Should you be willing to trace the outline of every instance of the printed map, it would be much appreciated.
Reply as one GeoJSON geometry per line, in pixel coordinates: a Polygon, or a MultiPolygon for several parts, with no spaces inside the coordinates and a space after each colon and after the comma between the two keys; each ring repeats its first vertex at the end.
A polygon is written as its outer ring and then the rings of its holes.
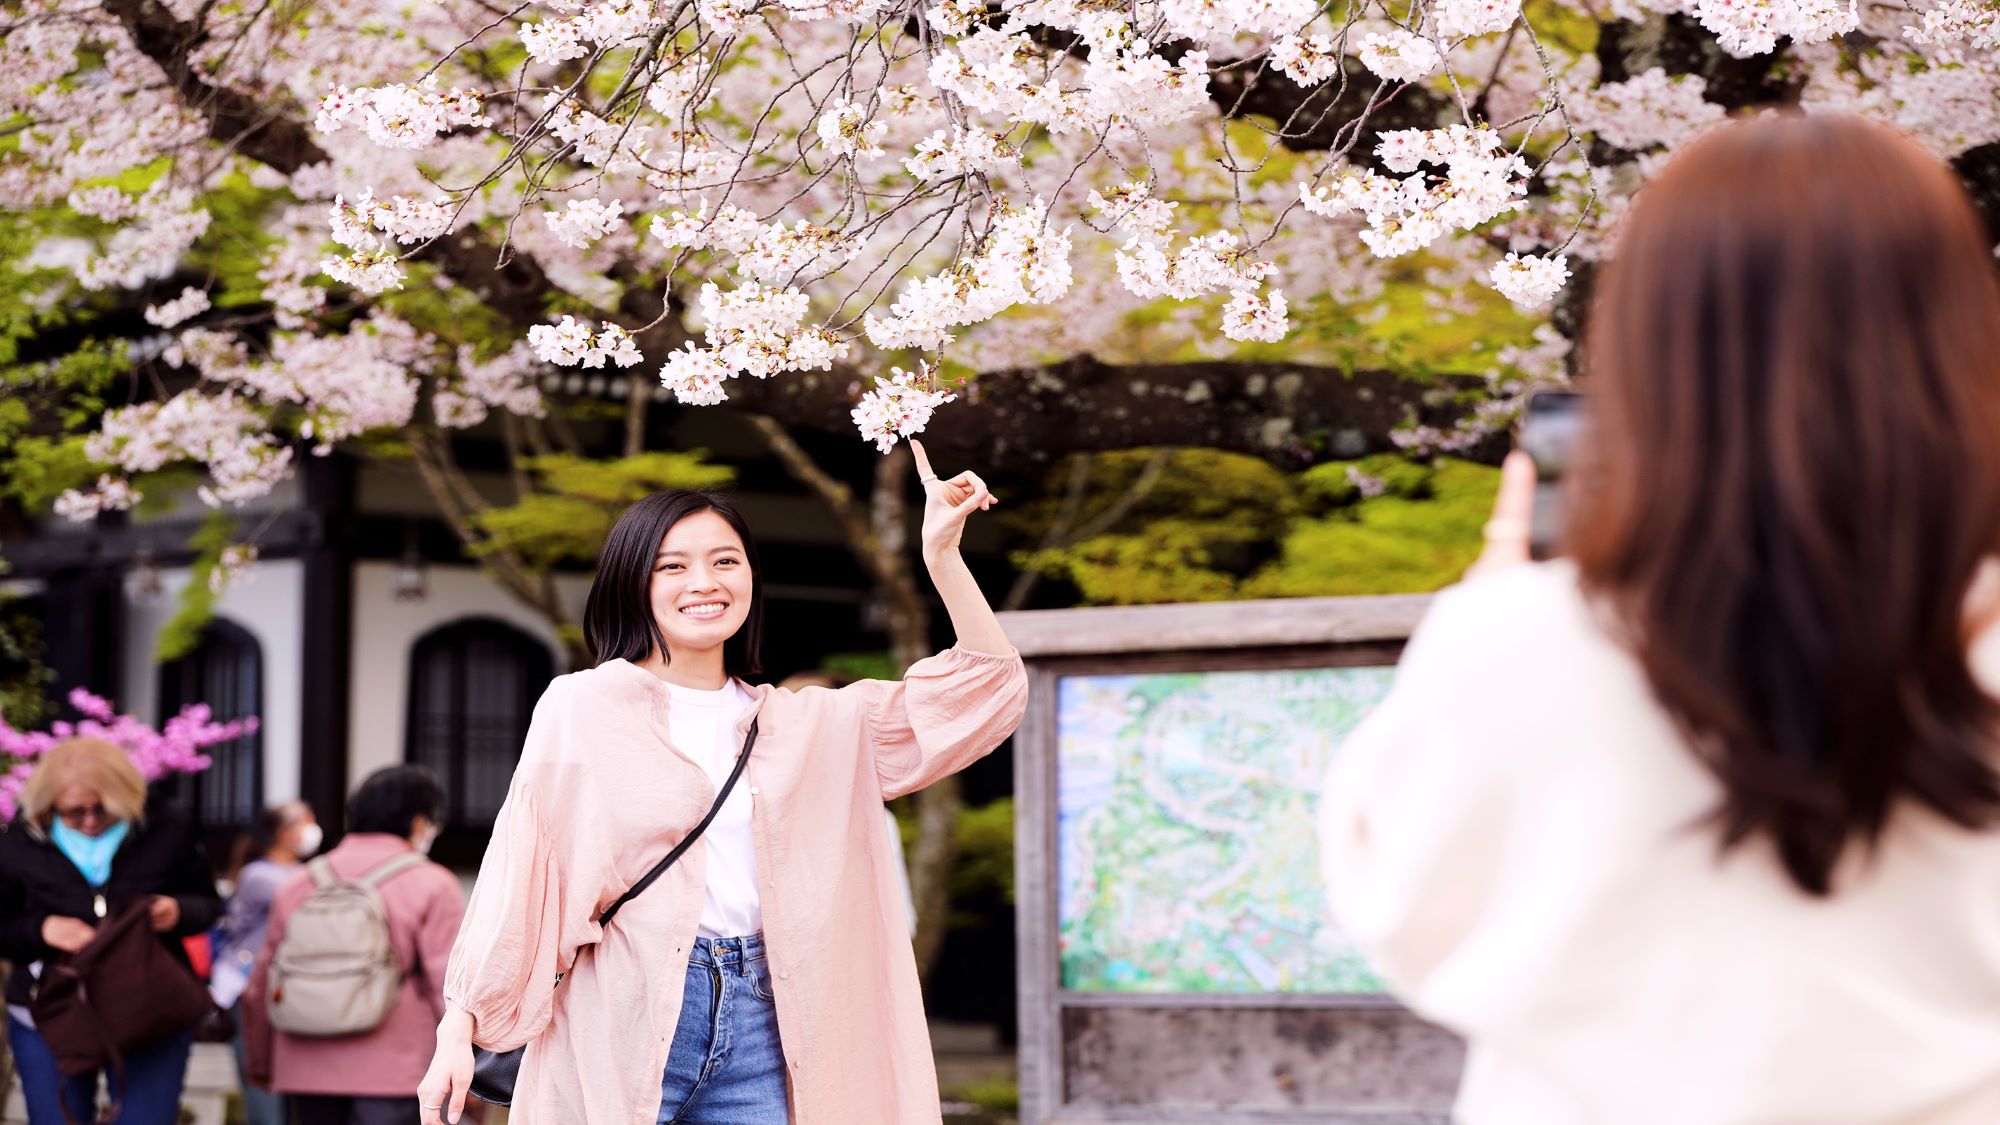
{"type": "Polygon", "coordinates": [[[1362,667],[1263,672],[1214,672],[1070,677],[1060,680],[1058,781],[1061,985],[1074,991],[1375,993],[1384,987],[1325,913],[1314,821],[1322,776],[1343,738],[1388,691],[1393,668],[1362,667]]]}

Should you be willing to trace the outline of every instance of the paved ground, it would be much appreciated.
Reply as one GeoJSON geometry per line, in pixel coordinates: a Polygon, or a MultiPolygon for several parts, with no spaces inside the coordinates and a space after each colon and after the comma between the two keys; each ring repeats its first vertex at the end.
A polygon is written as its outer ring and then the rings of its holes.
{"type": "MultiPolygon", "coordinates": [[[[982,1025],[937,1024],[932,1028],[941,1089],[945,1095],[945,1120],[952,1125],[1004,1125],[1012,1115],[992,1107],[1005,1105],[1006,1094],[1015,1080],[1015,1056],[1001,1045],[993,1029],[982,1025]]],[[[197,1044],[191,1057],[182,1125],[232,1125],[231,1104],[238,1089],[233,1055],[227,1045],[197,1044]]],[[[10,1082],[0,1125],[25,1125],[27,1119],[17,1085],[10,1082]]],[[[505,1125],[505,1111],[490,1112],[485,1125],[505,1125]]]]}

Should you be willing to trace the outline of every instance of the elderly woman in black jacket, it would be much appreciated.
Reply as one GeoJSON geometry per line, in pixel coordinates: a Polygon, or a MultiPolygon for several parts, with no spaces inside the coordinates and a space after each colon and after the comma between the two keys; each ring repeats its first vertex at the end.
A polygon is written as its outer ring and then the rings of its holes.
{"type": "MultiPolygon", "coordinates": [[[[221,908],[210,871],[189,823],[149,789],[139,772],[119,746],[99,739],[75,738],[45,752],[22,793],[18,818],[0,830],[0,953],[16,966],[6,988],[8,1035],[32,1125],[62,1125],[65,1101],[75,1121],[96,1121],[97,1074],[63,1078],[47,1043],[35,1029],[29,1007],[43,963],[83,948],[103,920],[142,902],[162,943],[185,965],[187,958],[181,938],[208,930],[221,908]]],[[[191,1028],[177,1037],[125,1056],[126,1085],[111,1095],[122,1102],[119,1125],[172,1125],[176,1122],[193,1032],[191,1028]]]]}

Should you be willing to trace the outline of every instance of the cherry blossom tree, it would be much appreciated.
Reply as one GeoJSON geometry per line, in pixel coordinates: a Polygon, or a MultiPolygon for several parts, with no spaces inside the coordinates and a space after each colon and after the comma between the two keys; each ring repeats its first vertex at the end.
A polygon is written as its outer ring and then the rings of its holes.
{"type": "Polygon", "coordinates": [[[141,290],[147,321],[172,335],[155,363],[200,377],[173,393],[108,413],[88,452],[109,471],[62,503],[77,518],[133,502],[130,474],[195,460],[211,475],[204,499],[223,506],[266,491],[301,455],[383,427],[473,425],[495,411],[534,415],[546,366],[605,369],[691,404],[780,399],[760,384],[796,383],[821,416],[843,414],[883,450],[973,397],[1005,394],[978,375],[1039,370],[1112,351],[1135,315],[1171,317],[1164,353],[1238,358],[1285,339],[1302,312],[1379,289],[1387,273],[1417,266],[1443,290],[1480,278],[1517,305],[1541,308],[1612,245],[1623,202],[1679,144],[1735,111],[1782,103],[1883,116],[1991,181],[2000,126],[1992,2],[1955,0],[1927,9],[1831,0],[1544,0],[1419,0],[1322,6],[1305,0],[685,0],[568,0],[503,9],[470,0],[418,5],[379,0],[284,7],[184,0],[14,0],[0,81],[15,143],[0,159],[10,206],[65,210],[88,236],[56,247],[81,290],[141,290]],[[213,222],[212,196],[241,184],[267,223],[254,296],[217,309],[211,287],[179,280],[213,222]],[[507,347],[415,321],[399,292],[459,285],[506,321],[507,347]]]}

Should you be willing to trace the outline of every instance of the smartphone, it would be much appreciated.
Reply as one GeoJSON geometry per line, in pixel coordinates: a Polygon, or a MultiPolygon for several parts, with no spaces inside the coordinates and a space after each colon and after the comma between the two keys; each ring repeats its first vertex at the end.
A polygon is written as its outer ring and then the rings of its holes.
{"type": "Polygon", "coordinates": [[[1585,422],[1584,396],[1570,391],[1536,391],[1529,396],[1519,429],[1518,446],[1532,458],[1538,474],[1530,520],[1530,554],[1535,559],[1547,559],[1558,553],[1564,528],[1563,479],[1572,467],[1585,422]]]}

